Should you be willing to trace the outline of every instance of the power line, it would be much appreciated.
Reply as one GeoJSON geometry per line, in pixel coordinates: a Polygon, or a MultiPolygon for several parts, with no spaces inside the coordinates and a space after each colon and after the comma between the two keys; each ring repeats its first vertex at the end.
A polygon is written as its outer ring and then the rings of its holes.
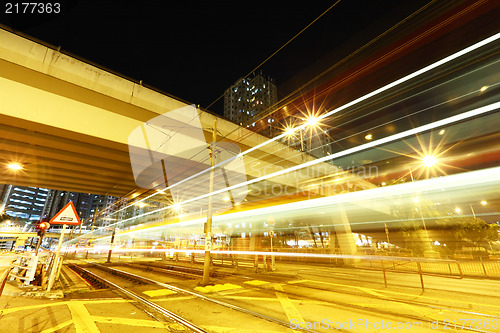
{"type": "MultiPolygon", "coordinates": [[[[342,0],[337,0],[334,4],[327,9],[299,32],[279,48],[253,69],[246,75],[242,78],[246,78],[258,69],[265,63],[284,48],[306,30],[323,16],[340,2],[342,0]]],[[[207,109],[209,108],[218,101],[224,96],[223,92],[218,98],[205,108],[207,109]]]]}

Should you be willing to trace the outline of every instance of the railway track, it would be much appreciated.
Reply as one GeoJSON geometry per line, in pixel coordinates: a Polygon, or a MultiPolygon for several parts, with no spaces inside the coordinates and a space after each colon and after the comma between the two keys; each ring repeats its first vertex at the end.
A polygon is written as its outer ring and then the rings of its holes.
{"type": "MultiPolygon", "coordinates": [[[[374,292],[370,294],[351,291],[345,289],[339,290],[323,287],[318,283],[312,282],[308,284],[282,284],[286,289],[286,295],[302,300],[316,300],[325,304],[329,304],[333,309],[348,311],[362,315],[375,315],[381,318],[396,318],[427,323],[439,318],[417,314],[423,309],[431,310],[437,313],[452,313],[458,318],[472,317],[483,320],[500,320],[500,316],[494,314],[482,313],[465,308],[442,306],[438,304],[429,304],[417,299],[399,299],[383,293],[374,292]],[[381,299],[389,304],[399,304],[395,311],[381,307],[360,305],[353,301],[356,297],[369,298],[380,301],[381,299]],[[418,309],[415,313],[401,312],[405,309],[418,309]]],[[[206,301],[242,313],[250,315],[284,327],[290,328],[290,322],[280,320],[264,314],[262,308],[256,311],[245,308],[250,305],[238,301],[237,297],[233,298],[230,303],[165,283],[143,276],[112,267],[94,264],[94,266],[127,279],[132,279],[138,283],[144,283],[156,285],[174,292],[188,295],[196,299],[206,301]],[[236,305],[231,303],[242,304],[244,305],[236,305]]],[[[246,286],[246,288],[254,289],[269,296],[269,300],[276,297],[276,289],[262,288],[255,286],[246,286]]],[[[500,330],[481,329],[464,326],[459,331],[480,332],[499,332],[500,330]]],[[[187,271],[173,274],[179,277],[199,278],[200,275],[187,271]]],[[[161,272],[172,275],[172,271],[176,271],[177,267],[168,267],[165,272],[162,265],[158,264],[156,268],[161,272]]],[[[127,267],[144,270],[151,270],[151,265],[133,265],[127,267]]],[[[343,332],[354,332],[349,330],[339,329],[343,332]]],[[[300,331],[312,332],[312,330],[304,329],[300,331]]],[[[431,331],[440,331],[440,329],[434,329],[431,331]]],[[[449,331],[445,328],[441,331],[449,331]]]]}
{"type": "MultiPolygon", "coordinates": [[[[254,311],[229,303],[189,290],[158,281],[136,274],[119,269],[94,263],[90,263],[90,265],[100,271],[108,273],[122,279],[131,280],[137,283],[154,285],[171,291],[175,293],[189,296],[206,304],[208,302],[215,306],[225,308],[253,318],[249,323],[253,324],[256,318],[281,327],[285,333],[290,327],[290,322],[284,321],[265,314],[254,311]]],[[[194,332],[209,332],[202,327],[203,323],[197,324],[178,315],[153,301],[149,300],[128,288],[122,287],[119,283],[111,281],[111,279],[90,269],[84,268],[80,265],[73,264],[68,266],[87,280],[100,286],[105,286],[116,290],[139,303],[141,308],[150,309],[145,311],[158,320],[158,316],[154,314],[159,314],[167,319],[179,324],[194,332]]],[[[316,333],[316,331],[305,329],[299,329],[295,331],[316,333]]],[[[184,272],[191,279],[193,274],[184,272]]],[[[143,269],[148,266],[140,265],[136,265],[143,269]]]]}

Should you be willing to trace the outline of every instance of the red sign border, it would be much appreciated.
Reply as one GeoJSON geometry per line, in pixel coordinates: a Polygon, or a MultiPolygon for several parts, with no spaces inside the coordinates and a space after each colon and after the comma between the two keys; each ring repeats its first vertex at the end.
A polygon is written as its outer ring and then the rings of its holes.
{"type": "Polygon", "coordinates": [[[70,201],[53,217],[52,218],[49,222],[51,225],[55,224],[62,225],[66,224],[67,225],[80,225],[81,223],[81,221],[76,211],[76,209],[72,201],[70,201]],[[68,222],[54,222],[54,220],[70,205],[77,220],[77,222],[76,223],[68,222]]]}

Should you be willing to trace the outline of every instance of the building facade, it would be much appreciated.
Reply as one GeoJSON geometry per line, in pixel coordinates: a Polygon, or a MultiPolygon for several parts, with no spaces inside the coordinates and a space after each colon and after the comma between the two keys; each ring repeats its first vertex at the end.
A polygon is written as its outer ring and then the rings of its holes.
{"type": "Polygon", "coordinates": [[[1,210],[11,217],[19,220],[30,221],[37,221],[41,219],[49,191],[48,189],[33,187],[27,187],[11,185],[3,185],[2,188],[1,204],[0,209],[1,210]]]}
{"type": "MultiPolygon", "coordinates": [[[[277,88],[273,80],[265,77],[260,73],[248,78],[241,78],[225,91],[224,96],[224,117],[240,125],[244,125],[250,128],[252,125],[248,123],[252,118],[257,117],[263,112],[269,109],[278,101],[277,88]]],[[[270,121],[269,127],[274,124],[270,121]]]]}
{"type": "Polygon", "coordinates": [[[66,205],[69,201],[73,202],[78,215],[84,224],[90,224],[96,211],[110,213],[115,209],[113,204],[118,198],[111,196],[75,192],[32,187],[26,187],[4,184],[0,184],[0,211],[4,212],[11,217],[20,221],[29,222],[36,222],[44,218],[49,220],[66,205]]]}

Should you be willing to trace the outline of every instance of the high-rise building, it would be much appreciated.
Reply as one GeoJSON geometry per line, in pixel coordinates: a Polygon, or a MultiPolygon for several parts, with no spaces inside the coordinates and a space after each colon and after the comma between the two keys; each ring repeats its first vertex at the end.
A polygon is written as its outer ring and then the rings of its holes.
{"type": "Polygon", "coordinates": [[[59,212],[69,201],[73,202],[78,215],[83,222],[88,224],[93,218],[97,208],[102,214],[105,210],[107,215],[117,208],[113,204],[118,198],[110,196],[49,189],[30,187],[24,187],[4,184],[0,184],[0,212],[4,212],[13,218],[26,222],[31,221],[36,222],[43,218],[49,219],[59,212]]]}
{"type": "Polygon", "coordinates": [[[70,201],[72,201],[79,217],[82,219],[88,218],[92,202],[92,195],[88,193],[82,193],[58,190],[48,190],[47,200],[42,214],[43,218],[50,218],[54,216],[58,212],[70,201]]]}
{"type": "MultiPolygon", "coordinates": [[[[275,84],[271,78],[266,78],[260,73],[248,78],[241,78],[225,91],[224,98],[224,116],[228,119],[240,125],[246,124],[247,128],[253,126],[246,123],[252,118],[258,115],[272,106],[278,101],[277,88],[275,84]]],[[[269,122],[270,131],[263,131],[262,134],[272,135],[272,118],[269,122]]]]}
{"type": "MultiPolygon", "coordinates": [[[[119,208],[119,205],[116,204],[119,198],[111,196],[101,195],[96,195],[92,195],[92,200],[88,216],[89,220],[94,218],[95,214],[97,210],[98,215],[109,216],[119,208]]],[[[112,220],[107,219],[100,221],[99,226],[106,226],[110,224],[112,220]]]]}
{"type": "Polygon", "coordinates": [[[49,191],[48,189],[33,187],[27,187],[11,185],[3,185],[2,187],[1,204],[0,209],[13,218],[26,221],[37,221],[41,218],[49,191]]]}

